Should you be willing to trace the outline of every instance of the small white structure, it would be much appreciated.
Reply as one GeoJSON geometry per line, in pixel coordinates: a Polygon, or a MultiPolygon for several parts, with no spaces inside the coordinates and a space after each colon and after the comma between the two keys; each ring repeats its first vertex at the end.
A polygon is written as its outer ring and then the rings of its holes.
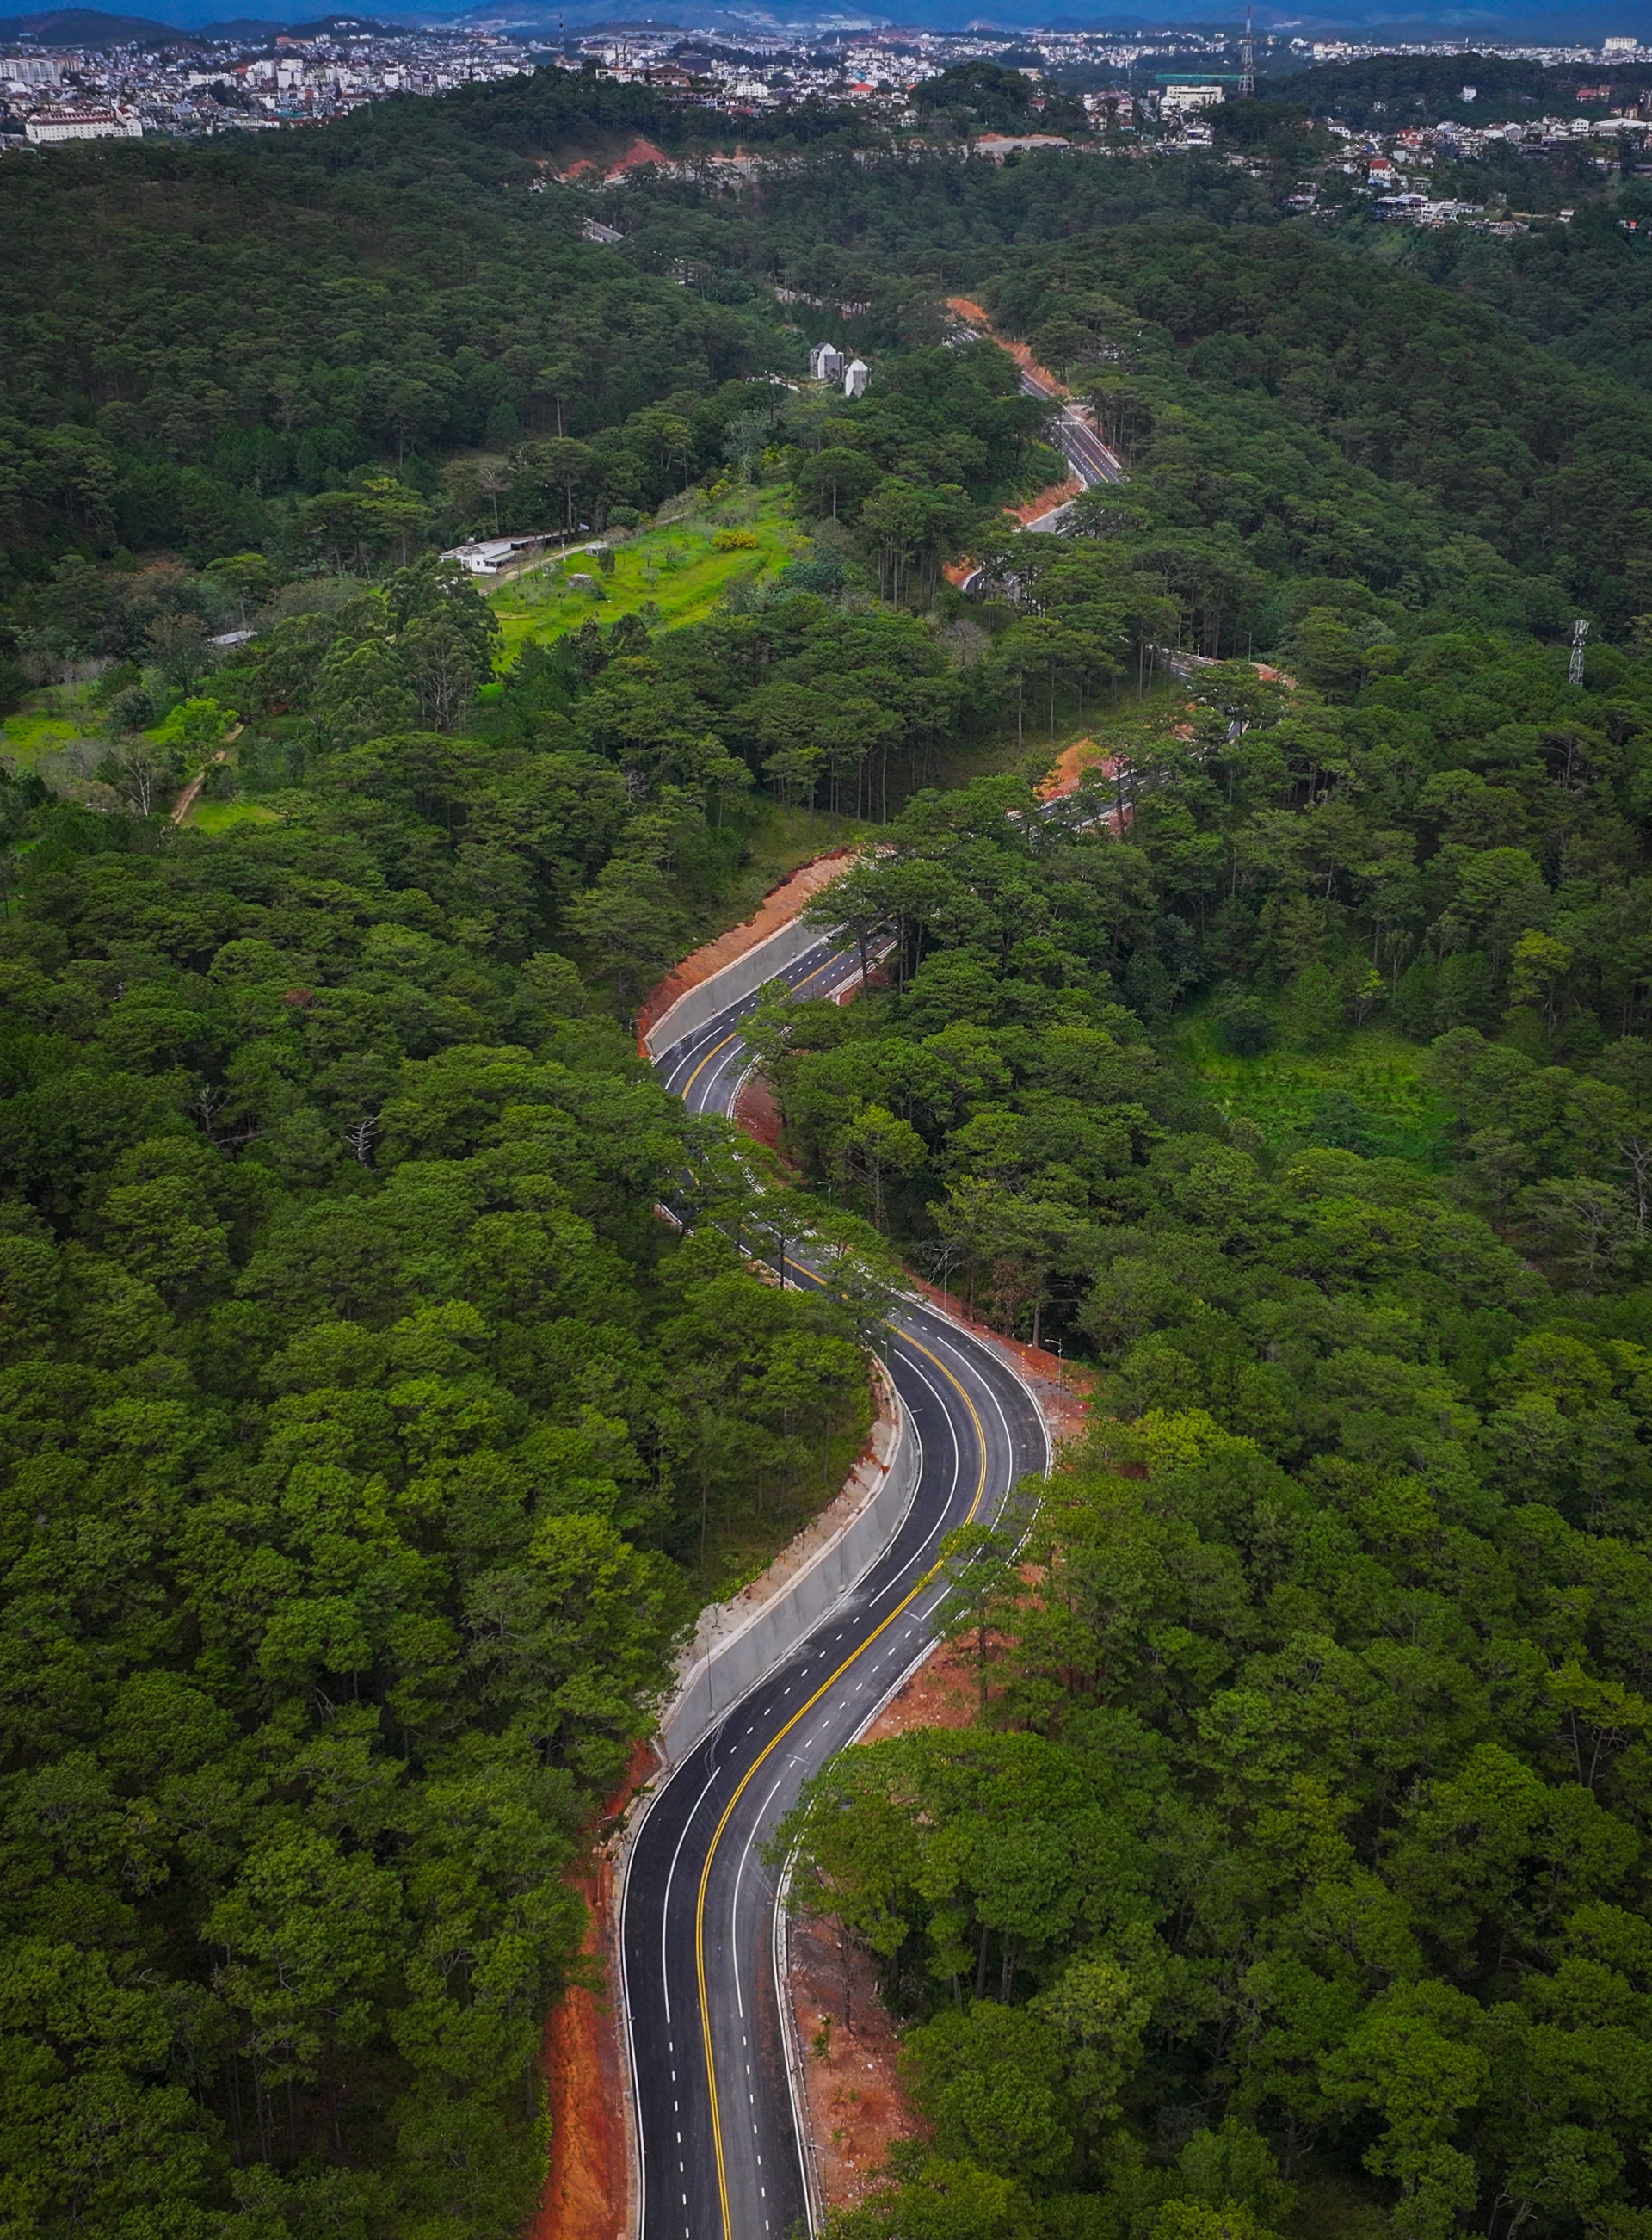
{"type": "Polygon", "coordinates": [[[830,381],[837,379],[843,371],[845,363],[843,354],[834,343],[823,342],[814,346],[809,354],[810,377],[816,380],[830,381]]]}
{"type": "Polygon", "coordinates": [[[136,116],[109,107],[86,107],[64,105],[29,115],[24,128],[28,142],[37,145],[78,140],[112,137],[143,137],[143,125],[136,116]]]}
{"type": "Polygon", "coordinates": [[[481,540],[449,550],[440,556],[444,560],[456,562],[475,576],[495,576],[519,555],[553,541],[547,535],[534,535],[481,540]]]}
{"type": "Polygon", "coordinates": [[[846,397],[853,399],[861,397],[865,392],[869,375],[869,369],[857,356],[845,370],[843,377],[843,392],[846,397]]]}

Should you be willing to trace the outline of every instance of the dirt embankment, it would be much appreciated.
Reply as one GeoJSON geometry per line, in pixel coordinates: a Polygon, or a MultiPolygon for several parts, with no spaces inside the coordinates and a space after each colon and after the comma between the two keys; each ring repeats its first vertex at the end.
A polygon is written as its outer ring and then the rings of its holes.
{"type": "Polygon", "coordinates": [[[1048,485],[1029,497],[1007,508],[1006,511],[1025,528],[1082,493],[1085,486],[1077,477],[1070,477],[1062,481],[1048,485]]]}
{"type": "MultiPolygon", "coordinates": [[[[585,1950],[608,1980],[602,1989],[573,1988],[549,2017],[543,2043],[551,2143],[548,2183],[525,2240],[625,2240],[632,2228],[629,2091],[619,2019],[610,1987],[616,1936],[616,1851],[610,1842],[597,1845],[580,1886],[591,1911],[585,1950]]],[[[836,2207],[864,2197],[893,2141],[919,2131],[897,2077],[898,2035],[876,1994],[869,1963],[863,1953],[845,1955],[833,1924],[800,1920],[792,1938],[794,2012],[805,2051],[812,2122],[827,2200],[836,2207]]],[[[640,1023],[644,1032],[680,997],[796,917],[843,869],[850,851],[840,850],[809,863],[773,891],[753,917],[684,960],[646,999],[640,1023]]],[[[1006,1339],[967,1315],[963,1303],[916,1278],[915,1286],[1014,1360],[1033,1390],[1056,1439],[1082,1429],[1087,1403],[1079,1377],[1051,1353],[1006,1339]]],[[[919,1725],[968,1724],[973,1699],[968,1677],[945,1650],[937,1653],[896,1694],[862,1739],[873,1740],[919,1725]]],[[[603,1818],[613,1824],[658,1765],[654,1752],[639,1745],[621,1793],[610,1801],[603,1818]]],[[[762,1140],[776,1137],[779,1117],[749,1083],[737,1118],[762,1140]]],[[[770,1567],[777,1581],[833,1523],[844,1496],[770,1567]]],[[[769,1574],[745,1591],[756,1599],[774,1584],[769,1574]]]]}
{"type": "Polygon", "coordinates": [[[691,953],[648,993],[638,1014],[638,1037],[645,1036],[682,996],[703,983],[801,915],[817,894],[844,871],[854,851],[839,848],[806,863],[766,896],[754,916],[691,953]]]}
{"type": "MultiPolygon", "coordinates": [[[[578,1884],[590,1911],[583,1950],[606,1979],[599,1990],[577,1986],[570,1990],[548,2018],[543,2043],[548,2111],[551,2130],[550,2165],[543,2195],[524,2240],[627,2240],[631,2231],[631,2158],[628,2123],[629,2093],[619,2022],[610,1988],[616,1933],[614,1852],[608,1842],[598,1843],[578,1884]]],[[[606,1804],[604,1821],[614,1824],[658,1766],[648,1745],[638,1744],[621,1790],[606,1804]]]]}
{"type": "Polygon", "coordinates": [[[978,302],[961,296],[947,298],[947,308],[1012,357],[1021,368],[1055,397],[1066,398],[1072,394],[1067,386],[1037,361],[1026,343],[1004,338],[995,331],[989,313],[978,302]]]}

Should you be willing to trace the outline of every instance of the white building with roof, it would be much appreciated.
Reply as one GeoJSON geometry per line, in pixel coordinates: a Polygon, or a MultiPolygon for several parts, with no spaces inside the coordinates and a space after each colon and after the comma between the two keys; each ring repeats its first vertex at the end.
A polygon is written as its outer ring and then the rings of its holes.
{"type": "Polygon", "coordinates": [[[71,141],[115,137],[142,137],[142,121],[130,111],[115,108],[63,104],[33,113],[25,119],[24,130],[28,142],[38,145],[71,141]]]}
{"type": "Polygon", "coordinates": [[[553,541],[547,534],[498,537],[469,543],[443,552],[441,559],[456,562],[475,576],[496,576],[516,557],[553,541]]]}

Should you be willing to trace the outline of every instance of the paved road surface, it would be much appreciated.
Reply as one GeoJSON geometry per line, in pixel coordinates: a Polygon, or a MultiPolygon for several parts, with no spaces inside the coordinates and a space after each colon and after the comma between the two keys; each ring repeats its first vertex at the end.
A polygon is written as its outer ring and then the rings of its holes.
{"type": "MultiPolygon", "coordinates": [[[[905,1524],[871,1570],[660,1785],[632,1842],[621,1910],[622,1991],[629,2037],[642,2163],[641,2240],[787,2240],[808,2206],[773,1980],[774,1879],[758,1854],[808,1777],[847,1743],[923,1649],[941,1588],[929,1580],[943,1534],[970,1518],[989,1519],[1018,1479],[1048,1466],[1049,1444],[1033,1398],[1003,1361],[932,1310],[914,1307],[898,1325],[889,1367],[922,1452],[918,1485],[905,1524]]],[[[657,1060],[661,1077],[696,1110],[729,1113],[748,1062],[737,1030],[748,997],[657,1060]]],[[[827,993],[856,973],[856,960],[820,943],[783,975],[800,993],[827,993]]]]}
{"type": "MultiPolygon", "coordinates": [[[[1124,479],[1123,467],[1075,405],[1069,404],[1049,423],[1049,436],[1067,458],[1076,477],[1089,487],[1102,482],[1119,483],[1124,479]]],[[[1023,393],[1047,399],[1053,397],[1052,389],[1023,370],[1019,383],[1023,393]]]]}

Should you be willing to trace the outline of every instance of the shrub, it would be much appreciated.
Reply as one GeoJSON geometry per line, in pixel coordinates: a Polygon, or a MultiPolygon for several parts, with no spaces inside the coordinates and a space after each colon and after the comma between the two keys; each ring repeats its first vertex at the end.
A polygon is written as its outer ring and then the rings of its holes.
{"type": "Polygon", "coordinates": [[[1255,996],[1237,996],[1222,1003],[1216,1015],[1216,1030],[1222,1048],[1231,1056],[1251,1057],[1262,1055],[1272,1047],[1276,1037],[1275,1020],[1265,1004],[1255,996]]]}

